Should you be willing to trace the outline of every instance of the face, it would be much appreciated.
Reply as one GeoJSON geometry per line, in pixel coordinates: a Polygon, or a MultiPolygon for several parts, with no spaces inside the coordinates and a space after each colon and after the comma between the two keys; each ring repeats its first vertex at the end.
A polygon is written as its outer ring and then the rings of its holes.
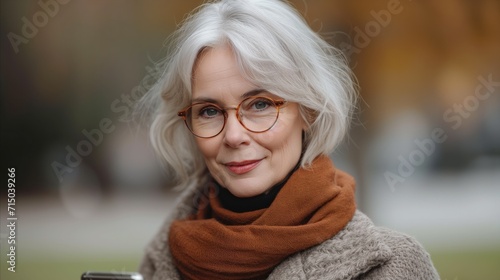
{"type": "MultiPolygon", "coordinates": [[[[281,181],[295,166],[300,158],[302,143],[302,130],[306,127],[299,113],[298,104],[289,102],[280,108],[279,117],[276,123],[270,130],[260,133],[251,132],[244,128],[238,120],[234,110],[228,110],[228,117],[223,131],[218,135],[212,138],[196,138],[197,145],[203,156],[209,171],[215,180],[237,197],[249,197],[262,194],[281,181]]],[[[199,57],[194,69],[193,80],[193,102],[201,100],[212,100],[223,108],[236,108],[241,101],[251,92],[256,92],[259,87],[246,80],[241,74],[231,49],[225,46],[205,50],[199,57]]],[[[276,100],[282,100],[271,93],[264,91],[256,94],[276,100]]]]}

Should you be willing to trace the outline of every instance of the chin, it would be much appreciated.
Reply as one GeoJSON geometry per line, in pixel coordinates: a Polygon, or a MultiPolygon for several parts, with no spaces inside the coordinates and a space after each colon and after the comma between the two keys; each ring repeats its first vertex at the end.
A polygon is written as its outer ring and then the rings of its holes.
{"type": "Polygon", "coordinates": [[[260,187],[262,183],[253,181],[254,180],[249,180],[247,181],[252,181],[254,182],[231,182],[227,188],[234,196],[242,198],[249,197],[251,197],[259,195],[265,192],[268,189],[260,187]]]}

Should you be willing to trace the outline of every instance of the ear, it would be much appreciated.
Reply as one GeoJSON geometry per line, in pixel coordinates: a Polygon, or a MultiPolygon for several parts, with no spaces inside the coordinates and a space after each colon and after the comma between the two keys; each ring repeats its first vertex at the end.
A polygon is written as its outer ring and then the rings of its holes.
{"type": "Polygon", "coordinates": [[[302,123],[302,127],[303,131],[307,131],[310,129],[310,125],[316,120],[317,116],[317,112],[309,108],[304,107],[301,105],[299,105],[299,111],[302,117],[301,119],[302,123]]]}
{"type": "Polygon", "coordinates": [[[305,131],[309,129],[309,125],[305,122],[307,121],[302,120],[302,129],[304,134],[305,132],[305,131]]]}

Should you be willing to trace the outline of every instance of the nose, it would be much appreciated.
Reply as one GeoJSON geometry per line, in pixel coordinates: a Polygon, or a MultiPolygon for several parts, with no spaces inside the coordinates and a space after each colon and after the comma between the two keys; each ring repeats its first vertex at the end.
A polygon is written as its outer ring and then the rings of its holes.
{"type": "Polygon", "coordinates": [[[249,144],[250,140],[249,132],[239,121],[235,113],[231,109],[228,113],[225,127],[223,131],[223,140],[224,144],[230,147],[236,148],[242,145],[249,144]]]}

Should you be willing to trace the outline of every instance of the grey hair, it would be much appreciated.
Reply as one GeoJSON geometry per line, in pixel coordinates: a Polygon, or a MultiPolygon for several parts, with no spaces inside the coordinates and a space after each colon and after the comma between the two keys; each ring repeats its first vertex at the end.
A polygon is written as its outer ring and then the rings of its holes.
{"type": "Polygon", "coordinates": [[[170,39],[171,43],[170,53],[162,63],[165,67],[161,77],[153,88],[141,100],[141,107],[151,110],[151,120],[150,137],[154,148],[172,172],[180,187],[191,185],[207,178],[208,172],[193,136],[185,126],[181,118],[176,113],[191,103],[193,65],[202,50],[223,45],[230,46],[235,55],[243,76],[256,85],[288,101],[299,103],[301,115],[308,127],[304,134],[304,149],[301,163],[301,167],[308,167],[318,155],[331,153],[342,140],[348,129],[356,97],[356,87],[349,67],[343,54],[324,40],[310,28],[300,14],[286,2],[278,0],[222,0],[203,4],[187,17],[170,39]]]}

